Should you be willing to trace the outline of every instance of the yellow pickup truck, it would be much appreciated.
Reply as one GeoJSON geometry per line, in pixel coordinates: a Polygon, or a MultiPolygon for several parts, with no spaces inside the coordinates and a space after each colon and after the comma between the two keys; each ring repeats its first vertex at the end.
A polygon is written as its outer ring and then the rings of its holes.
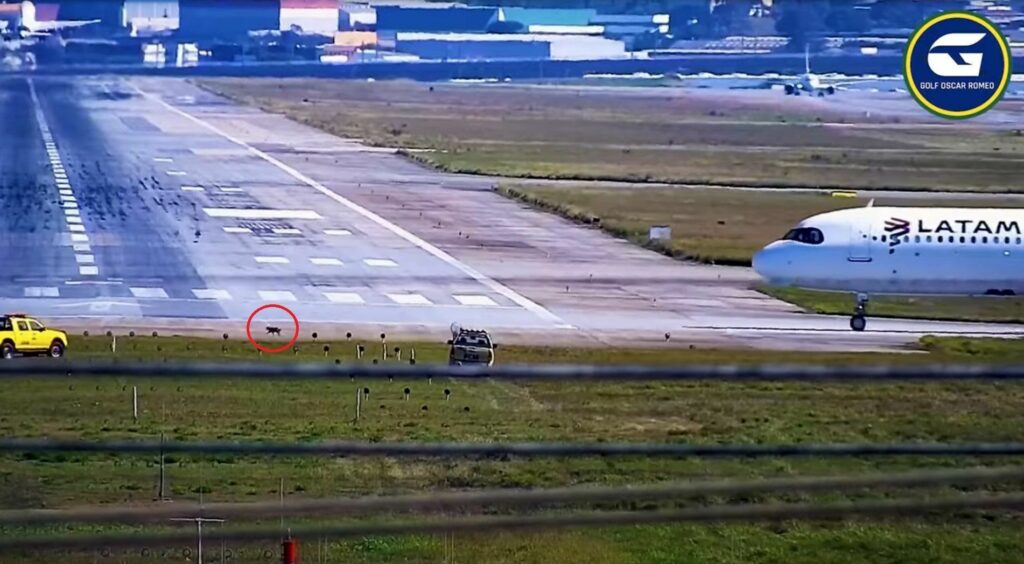
{"type": "Polygon", "coordinates": [[[0,315],[0,356],[4,359],[10,359],[19,354],[46,354],[54,358],[59,358],[63,356],[68,345],[68,337],[64,331],[46,328],[38,321],[24,314],[0,315]]]}

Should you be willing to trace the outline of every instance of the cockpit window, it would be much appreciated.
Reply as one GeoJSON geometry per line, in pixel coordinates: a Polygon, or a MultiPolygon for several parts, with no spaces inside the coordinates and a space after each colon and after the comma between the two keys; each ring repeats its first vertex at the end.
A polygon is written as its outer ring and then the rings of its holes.
{"type": "Polygon", "coordinates": [[[823,233],[817,228],[797,228],[789,231],[783,238],[783,240],[791,240],[806,244],[817,245],[823,243],[824,241],[823,233]]]}

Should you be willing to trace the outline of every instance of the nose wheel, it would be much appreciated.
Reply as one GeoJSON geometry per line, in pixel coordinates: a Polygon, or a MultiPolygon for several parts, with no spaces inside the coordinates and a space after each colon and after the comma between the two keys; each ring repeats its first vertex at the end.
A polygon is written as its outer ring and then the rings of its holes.
{"type": "Polygon", "coordinates": [[[868,296],[864,294],[858,294],[854,313],[850,320],[850,326],[852,330],[857,332],[864,331],[866,327],[866,311],[868,300],[868,296]]]}

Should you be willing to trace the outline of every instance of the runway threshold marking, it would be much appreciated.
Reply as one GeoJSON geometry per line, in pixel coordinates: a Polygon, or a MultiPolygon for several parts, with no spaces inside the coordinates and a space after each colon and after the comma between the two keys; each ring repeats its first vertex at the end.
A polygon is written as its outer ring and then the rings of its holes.
{"type": "Polygon", "coordinates": [[[494,291],[546,321],[556,323],[559,328],[575,328],[542,306],[487,276],[419,237],[375,213],[336,193],[320,183],[272,156],[231,135],[210,123],[172,105],[161,98],[143,91],[136,85],[132,87],[142,96],[155,102],[172,112],[202,127],[247,150],[252,154],[271,164],[287,174],[347,208],[389,231],[494,291]]]}
{"type": "MultiPolygon", "coordinates": [[[[56,143],[48,124],[32,79],[26,79],[28,84],[36,120],[42,136],[52,169],[52,174],[57,187],[68,228],[72,232],[72,241],[82,242],[76,237],[80,235],[86,240],[84,222],[80,216],[75,196],[64,166],[56,143]]],[[[79,245],[73,245],[76,262],[79,266],[79,275],[84,276],[93,276],[98,275],[98,267],[94,266],[95,258],[87,244],[84,252],[79,245]]],[[[48,295],[42,295],[38,297],[52,297],[48,295]]]]}

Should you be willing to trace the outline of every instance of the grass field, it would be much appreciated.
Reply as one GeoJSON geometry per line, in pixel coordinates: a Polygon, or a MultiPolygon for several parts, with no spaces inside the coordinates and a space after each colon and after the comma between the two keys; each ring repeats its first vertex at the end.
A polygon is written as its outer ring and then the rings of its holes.
{"type": "Polygon", "coordinates": [[[375,145],[429,150],[415,154],[416,159],[448,171],[531,178],[646,181],[774,187],[816,187],[870,189],[1021,191],[1024,187],[1018,172],[1024,148],[1024,139],[1015,129],[996,130],[959,124],[955,128],[926,126],[852,114],[839,105],[826,110],[797,104],[765,92],[715,96],[706,92],[653,92],[640,89],[597,90],[416,83],[402,81],[372,82],[302,79],[246,79],[203,79],[197,83],[210,90],[342,136],[358,138],[375,145]],[[853,124],[871,122],[864,128],[853,124]]]}
{"type": "MultiPolygon", "coordinates": [[[[288,381],[100,379],[8,380],[0,397],[0,434],[9,437],[37,436],[98,439],[211,438],[234,440],[577,440],[768,443],[838,441],[1021,441],[1023,384],[979,382],[860,384],[815,383],[747,384],[708,382],[650,384],[432,381],[288,381]],[[354,423],[354,392],[364,386],[372,388],[361,419],[354,423]],[[131,385],[139,388],[140,421],[131,418],[131,385]],[[411,400],[404,400],[403,388],[412,388],[411,400]]],[[[723,562],[1012,562],[1024,547],[1017,520],[1007,514],[962,515],[869,523],[634,527],[457,536],[457,562],[723,562]]],[[[372,458],[202,457],[175,456],[168,461],[168,482],[174,500],[275,500],[283,477],[286,497],[366,494],[502,486],[534,487],[589,483],[643,483],[694,478],[824,474],[1004,462],[999,460],[880,458],[826,459],[666,459],[610,458],[510,460],[475,458],[452,460],[372,458]]],[[[150,503],[156,492],[157,466],[153,456],[56,455],[0,455],[0,505],[5,508],[66,506],[88,503],[150,503]]],[[[500,362],[579,362],[706,363],[767,361],[839,363],[874,362],[1018,362],[1024,359],[1024,348],[1017,342],[932,339],[922,344],[926,354],[824,354],[668,349],[653,350],[501,348],[500,362]]],[[[354,359],[354,343],[333,343],[326,359],[322,343],[302,343],[297,354],[258,357],[248,344],[167,337],[119,337],[116,359],[167,361],[190,359],[329,362],[354,359]]],[[[444,557],[443,538],[420,536],[336,542],[327,546],[331,562],[440,562],[444,557]]],[[[74,338],[72,359],[110,359],[108,337],[74,338]]],[[[401,344],[406,356],[414,345],[419,363],[442,360],[445,347],[431,344],[401,344]]],[[[234,546],[235,561],[257,561],[273,545],[234,546]]],[[[54,561],[54,554],[0,556],[0,562],[54,561]]],[[[93,562],[97,555],[76,553],[59,557],[61,562],[93,562]]],[[[317,539],[304,539],[304,561],[313,561],[317,539]]],[[[120,555],[126,561],[144,561],[137,552],[120,555]]]]}

